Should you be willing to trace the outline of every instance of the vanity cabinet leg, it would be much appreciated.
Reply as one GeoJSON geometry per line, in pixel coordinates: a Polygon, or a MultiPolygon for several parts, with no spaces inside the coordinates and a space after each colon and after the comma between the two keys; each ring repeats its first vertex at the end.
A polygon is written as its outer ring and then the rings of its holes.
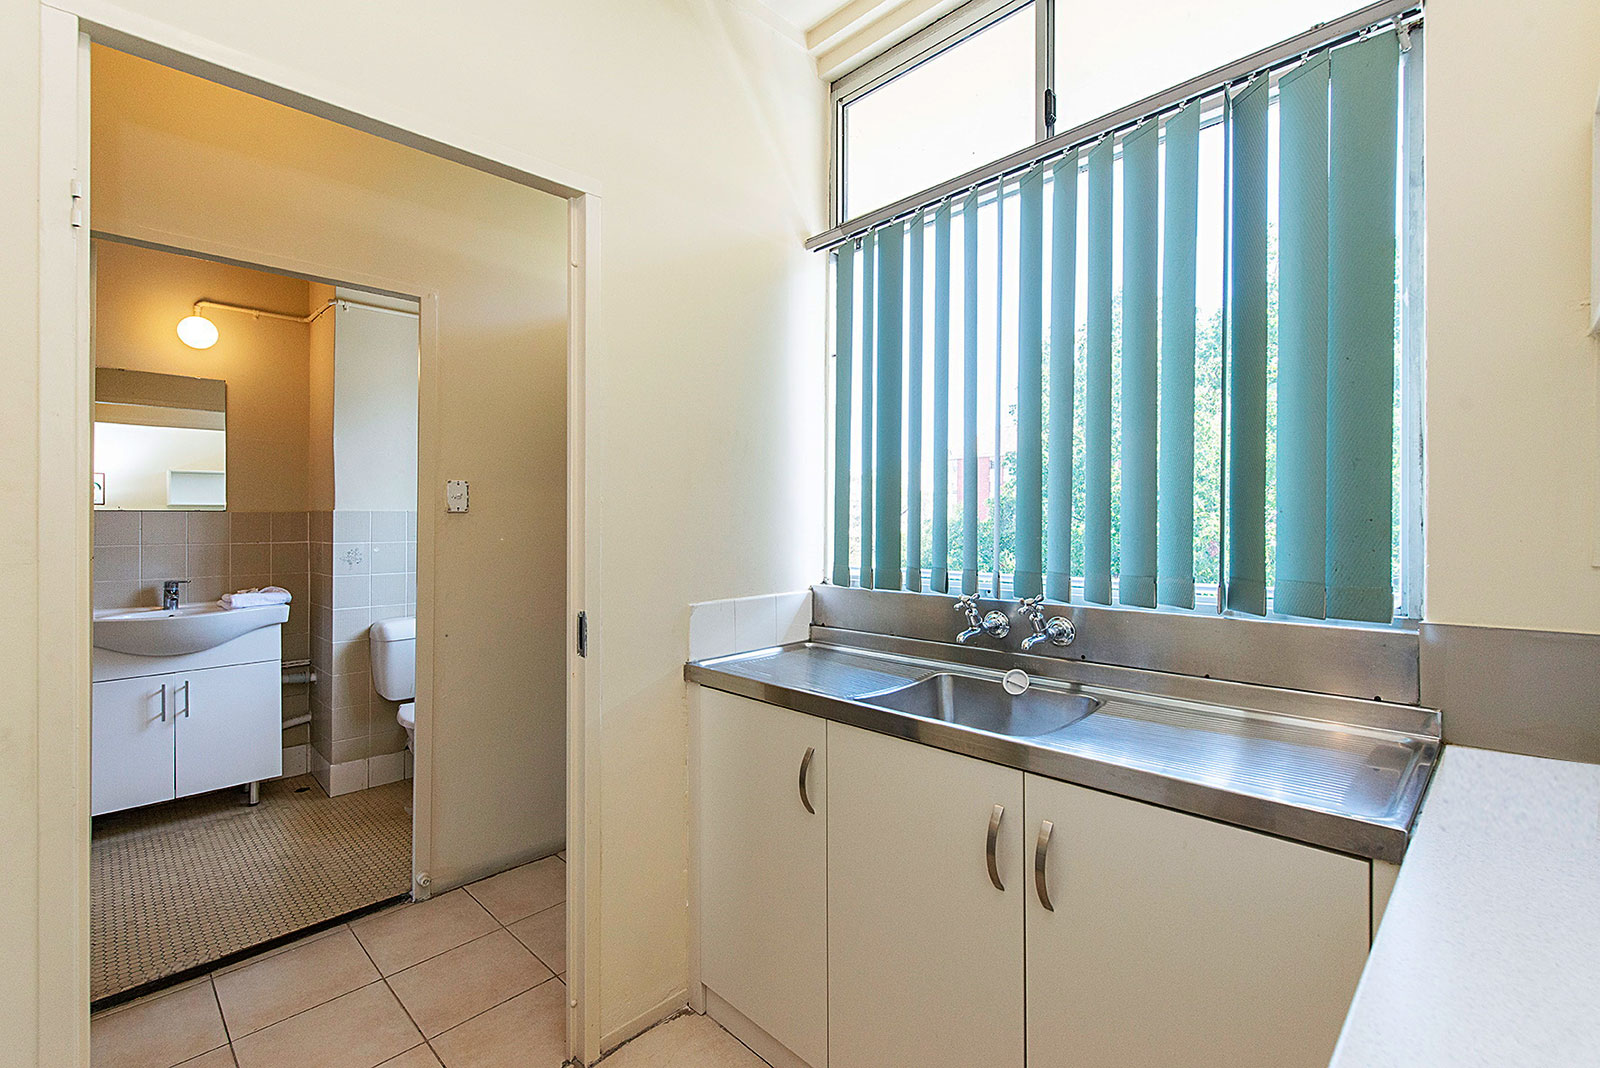
{"type": "Polygon", "coordinates": [[[253,781],[246,784],[247,796],[247,805],[254,806],[260,803],[260,781],[253,781]]]}

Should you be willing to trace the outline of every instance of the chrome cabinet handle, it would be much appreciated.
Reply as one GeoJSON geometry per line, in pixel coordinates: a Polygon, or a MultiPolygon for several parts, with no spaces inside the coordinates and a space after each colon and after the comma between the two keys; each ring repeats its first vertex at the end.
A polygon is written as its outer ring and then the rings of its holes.
{"type": "Polygon", "coordinates": [[[807,783],[809,770],[815,754],[815,747],[808,747],[801,762],[798,777],[798,784],[801,801],[808,813],[815,814],[815,810],[809,798],[807,783]]]}
{"type": "Polygon", "coordinates": [[[160,720],[165,723],[168,717],[167,698],[167,686],[163,682],[160,689],[160,699],[161,703],[160,720]]]}
{"type": "Polygon", "coordinates": [[[178,714],[186,717],[190,717],[190,683],[187,679],[181,686],[181,690],[184,696],[184,703],[182,709],[175,714],[174,719],[178,714]]]}
{"type": "Polygon", "coordinates": [[[1005,889],[998,871],[996,852],[998,835],[1004,813],[1004,806],[997,803],[993,807],[988,826],[986,852],[988,875],[994,887],[1003,892],[1005,889]]]}
{"type": "Polygon", "coordinates": [[[1036,847],[1034,869],[1036,889],[1040,903],[1047,911],[1055,911],[1048,892],[1046,869],[1049,846],[1053,830],[1053,823],[1048,820],[1042,820],[1036,847]]]}

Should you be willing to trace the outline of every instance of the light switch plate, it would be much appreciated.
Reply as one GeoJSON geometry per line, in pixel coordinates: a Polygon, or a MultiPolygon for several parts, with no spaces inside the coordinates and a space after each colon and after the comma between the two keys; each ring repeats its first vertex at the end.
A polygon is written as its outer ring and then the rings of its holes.
{"type": "Polygon", "coordinates": [[[467,480],[446,480],[446,499],[447,513],[466,513],[469,509],[469,489],[467,480]]]}

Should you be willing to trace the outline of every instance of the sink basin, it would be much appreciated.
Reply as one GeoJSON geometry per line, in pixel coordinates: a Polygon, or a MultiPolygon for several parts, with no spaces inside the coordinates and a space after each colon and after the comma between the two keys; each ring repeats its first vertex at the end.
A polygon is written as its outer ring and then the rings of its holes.
{"type": "Polygon", "coordinates": [[[181,607],[175,610],[148,608],[96,612],[93,621],[93,644],[96,648],[142,656],[174,656],[198,652],[218,646],[260,628],[285,623],[289,615],[289,605],[272,605],[226,610],[215,604],[200,604],[181,607]]]}
{"type": "Polygon", "coordinates": [[[1029,738],[1057,731],[1090,715],[1102,703],[1095,698],[1035,684],[1018,696],[1008,694],[999,681],[946,673],[941,673],[893,690],[863,698],[863,702],[930,720],[938,720],[999,735],[1029,738]]]}

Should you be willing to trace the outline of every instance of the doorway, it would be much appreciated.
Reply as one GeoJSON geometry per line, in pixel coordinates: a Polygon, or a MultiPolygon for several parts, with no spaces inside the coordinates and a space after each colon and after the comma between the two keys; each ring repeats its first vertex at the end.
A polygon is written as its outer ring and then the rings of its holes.
{"type": "MultiPolygon", "coordinates": [[[[588,661],[573,656],[577,611],[596,582],[598,561],[583,549],[587,540],[586,493],[592,491],[592,476],[585,461],[590,430],[583,413],[590,400],[582,360],[592,317],[594,223],[598,203],[570,186],[556,188],[567,201],[561,208],[563,295],[559,348],[566,357],[553,393],[570,401],[561,430],[570,441],[555,469],[566,479],[562,492],[568,507],[552,521],[566,541],[553,572],[557,589],[554,606],[542,611],[480,612],[479,627],[494,623],[522,630],[526,622],[552,622],[559,640],[558,676],[566,695],[554,694],[554,705],[568,707],[561,743],[570,739],[572,774],[556,778],[555,795],[573,799],[554,839],[530,839],[524,813],[514,803],[498,808],[483,803],[482,789],[513,770],[527,778],[527,766],[517,766],[514,745],[473,753],[464,743],[474,732],[469,714],[457,722],[446,721],[447,691],[471,692],[476,681],[504,685],[505,661],[486,657],[480,669],[452,658],[451,641],[463,648],[472,624],[457,630],[449,621],[472,589],[441,573],[418,591],[418,631],[433,638],[433,652],[419,657],[416,757],[417,791],[415,825],[417,857],[413,891],[420,900],[478,879],[558,844],[569,844],[573,861],[568,929],[581,932],[570,947],[571,1015],[578,1025],[568,1029],[574,1053],[592,1058],[594,1024],[582,1011],[597,981],[583,947],[593,939],[584,903],[595,887],[582,876],[598,835],[581,820],[593,754],[583,750],[584,726],[597,715],[598,696],[585,686],[586,668],[594,667],[600,647],[598,626],[588,627],[588,661]],[[519,854],[506,852],[505,839],[518,836],[534,843],[519,854]]],[[[460,350],[451,316],[473,299],[406,257],[384,259],[346,271],[310,245],[274,249],[258,235],[210,237],[152,226],[122,225],[113,220],[116,230],[138,242],[186,247],[218,259],[265,264],[271,268],[327,281],[341,278],[378,291],[419,294],[421,307],[422,450],[419,460],[418,552],[437,561],[458,560],[464,572],[485,570],[482,556],[449,553],[457,538],[469,541],[470,519],[448,527],[441,490],[454,463],[484,449],[482,440],[467,443],[463,453],[452,453],[452,438],[439,432],[441,425],[460,426],[467,415],[450,391],[443,355],[460,350]]],[[[58,113],[68,82],[87,86],[88,48],[76,40],[76,21],[69,16],[48,26],[46,52],[70,40],[76,47],[78,75],[57,81],[46,92],[46,114],[58,113]]],[[[471,510],[487,516],[531,489],[530,483],[491,476],[471,479],[471,510]]],[[[88,543],[87,507],[70,503],[40,520],[47,528],[58,520],[80,546],[88,543]]],[[[429,149],[430,159],[468,154],[374,123],[390,147],[401,141],[429,149]]],[[[108,32],[121,45],[133,44],[156,58],[185,64],[190,58],[163,46],[108,32]]],[[[68,729],[70,746],[81,755],[87,748],[87,693],[80,693],[85,721],[68,729]]],[[[85,340],[75,312],[53,319],[53,328],[76,338],[80,352],[85,340]]],[[[79,465],[88,481],[88,410],[80,427],[79,465]]],[[[503,181],[515,168],[477,156],[476,161],[503,181]]],[[[530,587],[500,574],[499,588],[527,596],[530,587]]],[[[83,885],[70,866],[62,869],[63,885],[83,885]]],[[[46,304],[45,318],[64,310],[58,295],[46,304]]],[[[489,399],[489,414],[513,392],[505,389],[489,399]]],[[[88,596],[78,628],[87,648],[88,596]]],[[[241,75],[238,80],[258,93],[272,88],[241,75]]],[[[553,184],[524,174],[525,187],[551,188],[553,184]]],[[[569,759],[554,745],[556,767],[564,772],[569,759]]],[[[72,277],[56,260],[53,277],[58,281],[72,277]]],[[[281,96],[302,105],[309,100],[284,90],[281,96]]],[[[205,65],[207,74],[229,76],[223,69],[205,65]]],[[[48,261],[66,248],[60,244],[43,257],[48,261]]],[[[63,49],[52,52],[58,73],[63,49]]],[[[527,703],[530,692],[519,688],[518,699],[527,703]]],[[[551,775],[537,779],[548,790],[551,775]]],[[[106,187],[96,186],[95,196],[104,196],[106,187]]],[[[484,430],[491,420],[481,420],[476,429],[484,430]]],[[[346,115],[352,128],[359,117],[346,115]]],[[[455,707],[473,707],[470,699],[455,707]]],[[[103,156],[95,161],[100,175],[103,156]]]]}

